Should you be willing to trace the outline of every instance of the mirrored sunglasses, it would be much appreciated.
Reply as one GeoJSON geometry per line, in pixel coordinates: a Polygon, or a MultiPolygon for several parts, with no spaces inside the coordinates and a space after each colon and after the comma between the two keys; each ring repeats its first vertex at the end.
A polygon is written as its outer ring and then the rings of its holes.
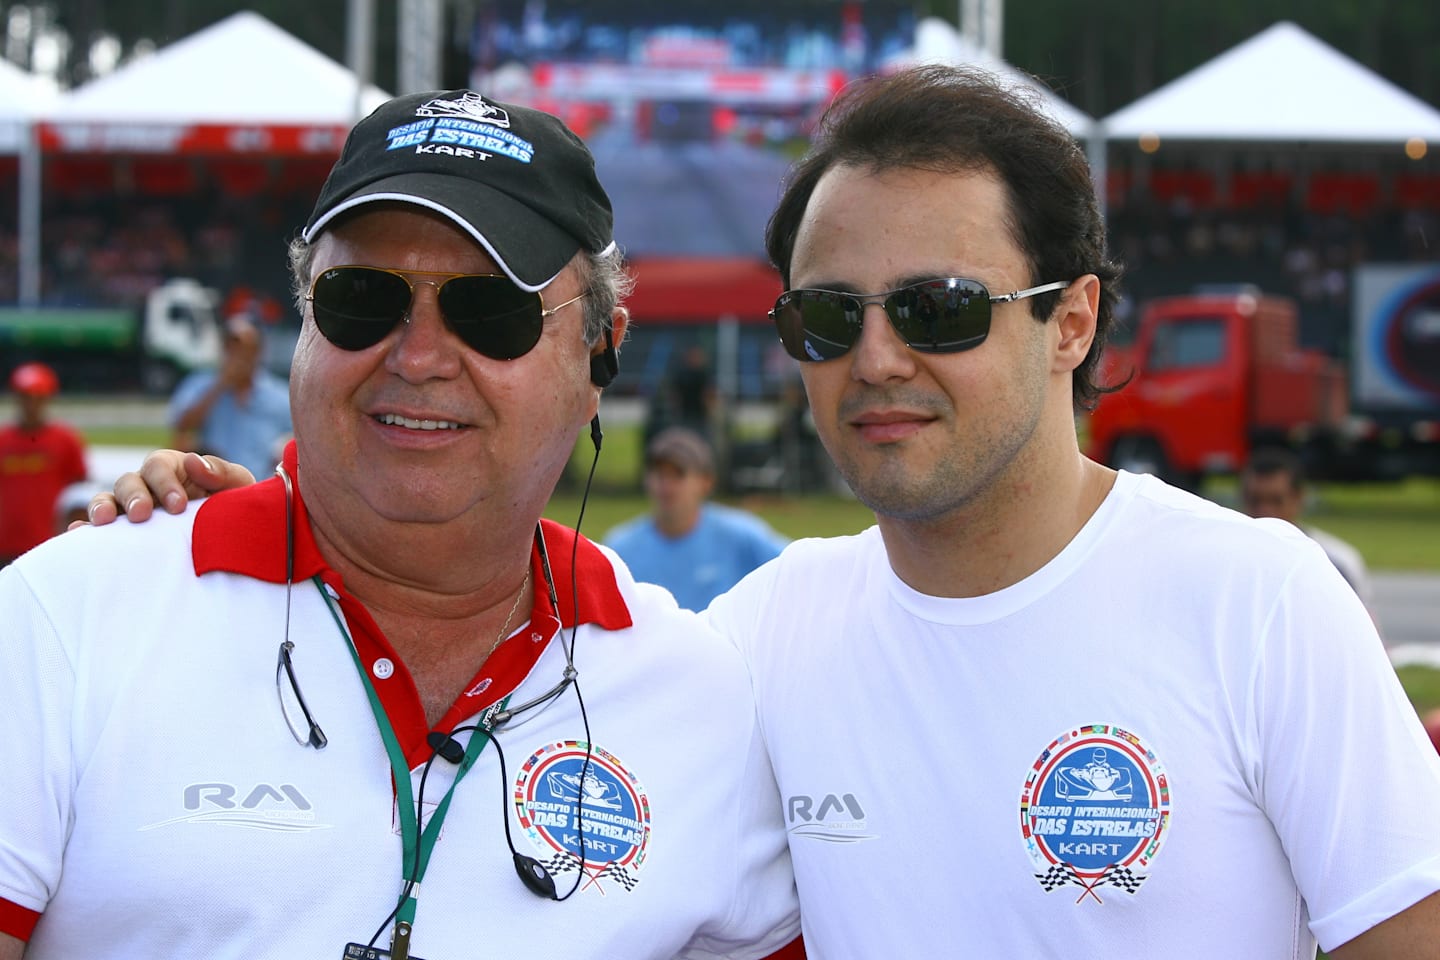
{"type": "Polygon", "coordinates": [[[372,266],[349,265],[327,268],[314,278],[308,296],[317,328],[336,347],[355,352],[378,344],[408,316],[416,284],[435,285],[438,305],[447,327],[470,348],[495,360],[515,360],[530,351],[540,339],[544,319],[584,297],[584,293],[546,310],[541,294],[520,289],[506,276],[483,274],[449,274],[420,271],[401,272],[372,266]],[[426,280],[412,281],[409,275],[445,277],[438,282],[426,280]]]}
{"type": "Polygon", "coordinates": [[[796,289],[783,292],[770,313],[787,353],[801,362],[816,362],[842,357],[859,339],[865,305],[879,302],[897,335],[911,348],[919,352],[941,354],[961,352],[978,347],[989,335],[992,304],[1012,302],[1067,287],[1069,282],[1054,282],[993,297],[982,282],[965,278],[938,278],[875,294],[863,295],[820,289],[796,289]]]}

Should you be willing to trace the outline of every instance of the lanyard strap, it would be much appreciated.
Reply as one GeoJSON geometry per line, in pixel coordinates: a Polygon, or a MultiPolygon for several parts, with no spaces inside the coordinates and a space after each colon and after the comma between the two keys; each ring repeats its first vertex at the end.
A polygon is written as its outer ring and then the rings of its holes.
{"type": "Polygon", "coordinates": [[[419,828],[417,807],[411,784],[411,774],[396,735],[354,642],[318,573],[312,580],[320,591],[337,626],[344,637],[364,686],[392,768],[403,843],[402,879],[409,883],[409,894],[397,912],[397,920],[413,925],[420,883],[428,868],[428,864],[456,788],[490,739],[484,732],[491,716],[504,708],[510,697],[506,697],[486,710],[478,729],[474,730],[453,781],[422,832],[419,828]],[[407,875],[413,864],[414,876],[407,875]]]}

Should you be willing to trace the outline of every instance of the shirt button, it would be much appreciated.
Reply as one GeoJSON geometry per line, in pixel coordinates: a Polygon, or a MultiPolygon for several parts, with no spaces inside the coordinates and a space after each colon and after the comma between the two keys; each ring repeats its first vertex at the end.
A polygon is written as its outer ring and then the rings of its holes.
{"type": "Polygon", "coordinates": [[[382,680],[390,677],[394,672],[394,664],[389,658],[380,658],[375,661],[372,668],[373,675],[382,680]]]}

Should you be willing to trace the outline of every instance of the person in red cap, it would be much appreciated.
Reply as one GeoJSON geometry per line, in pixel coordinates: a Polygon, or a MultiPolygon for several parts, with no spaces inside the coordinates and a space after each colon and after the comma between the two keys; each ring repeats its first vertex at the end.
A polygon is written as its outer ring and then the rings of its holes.
{"type": "Polygon", "coordinates": [[[0,429],[0,567],[8,563],[54,534],[54,509],[59,494],[66,486],[87,478],[84,443],[79,434],[65,424],[46,420],[50,399],[58,391],[59,381],[54,371],[45,364],[33,362],[16,367],[9,380],[10,388],[17,398],[18,421],[0,429]]]}

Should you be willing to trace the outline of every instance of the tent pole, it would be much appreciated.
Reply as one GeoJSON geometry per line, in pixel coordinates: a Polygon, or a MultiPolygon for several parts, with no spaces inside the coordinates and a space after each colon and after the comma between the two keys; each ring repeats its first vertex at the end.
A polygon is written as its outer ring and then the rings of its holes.
{"type": "Polygon", "coordinates": [[[18,288],[18,301],[21,306],[30,307],[39,306],[41,291],[40,237],[41,229],[41,157],[38,136],[38,125],[32,120],[27,120],[23,125],[19,163],[18,192],[19,225],[18,288]]]}
{"type": "Polygon", "coordinates": [[[363,105],[365,88],[372,82],[373,66],[374,0],[347,0],[347,64],[355,77],[355,89],[352,119],[357,122],[364,117],[363,105]]]}
{"type": "Polygon", "coordinates": [[[1108,135],[1103,121],[1097,119],[1091,122],[1085,145],[1093,183],[1100,214],[1102,218],[1106,218],[1108,201],[1108,135]]]}

